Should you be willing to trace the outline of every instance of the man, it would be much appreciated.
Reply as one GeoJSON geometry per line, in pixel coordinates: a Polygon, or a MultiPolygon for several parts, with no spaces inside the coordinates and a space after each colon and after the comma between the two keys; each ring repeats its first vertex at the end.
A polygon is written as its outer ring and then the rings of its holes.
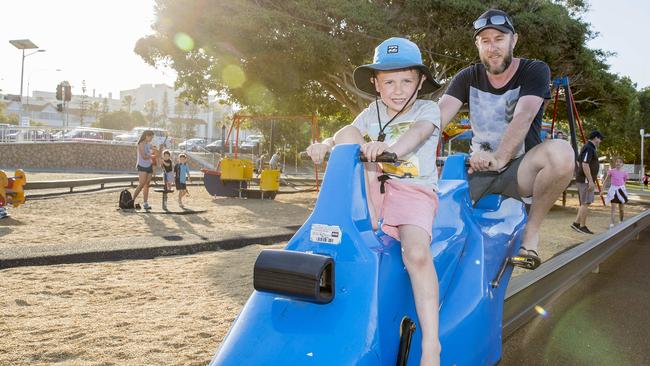
{"type": "Polygon", "coordinates": [[[562,131],[558,131],[556,134],[556,139],[560,139],[564,140],[565,138],[564,133],[562,131]]]}
{"type": "Polygon", "coordinates": [[[582,233],[593,234],[593,232],[587,228],[586,221],[588,214],[588,207],[594,201],[595,183],[599,168],[599,163],[597,151],[598,146],[604,137],[599,131],[592,131],[587,142],[582,148],[576,166],[576,184],[578,188],[580,206],[574,223],[570,226],[575,230],[582,233]]]}
{"type": "Polygon", "coordinates": [[[509,15],[502,11],[491,9],[482,14],[473,24],[475,31],[474,37],[481,63],[469,66],[455,76],[440,101],[442,129],[455,116],[465,102],[469,104],[470,120],[473,132],[469,182],[471,199],[475,202],[485,195],[492,193],[502,194],[531,204],[527,224],[524,231],[519,255],[530,259],[536,268],[541,262],[537,250],[539,242],[539,228],[545,215],[568,184],[573,174],[573,150],[567,142],[562,140],[541,141],[541,122],[546,102],[550,97],[550,69],[543,61],[513,58],[513,51],[519,39],[509,15]]]}
{"type": "Polygon", "coordinates": [[[269,162],[270,168],[273,169],[278,169],[280,166],[280,155],[279,151],[276,151],[272,156],[269,162]]]}

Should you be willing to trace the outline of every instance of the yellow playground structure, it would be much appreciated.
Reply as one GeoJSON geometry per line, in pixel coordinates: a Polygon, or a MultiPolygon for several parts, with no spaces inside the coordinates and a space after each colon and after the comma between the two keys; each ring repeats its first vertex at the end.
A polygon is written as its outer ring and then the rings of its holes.
{"type": "Polygon", "coordinates": [[[215,171],[203,169],[204,175],[204,183],[207,190],[212,196],[221,196],[255,198],[267,198],[274,199],[280,185],[280,170],[270,169],[264,169],[260,172],[259,181],[259,189],[250,189],[250,183],[253,178],[253,164],[250,160],[225,157],[220,163],[220,170],[215,171]]]}
{"type": "Polygon", "coordinates": [[[21,169],[17,169],[13,177],[8,177],[4,171],[0,170],[0,219],[8,216],[6,206],[11,205],[14,207],[18,207],[25,202],[25,197],[24,186],[26,183],[26,177],[25,172],[21,169]]]}

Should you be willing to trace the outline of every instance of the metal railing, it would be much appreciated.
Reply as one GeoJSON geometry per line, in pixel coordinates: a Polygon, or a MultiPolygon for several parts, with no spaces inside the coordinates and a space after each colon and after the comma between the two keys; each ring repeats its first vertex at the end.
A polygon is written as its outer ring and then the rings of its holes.
{"type": "MultiPolygon", "coordinates": [[[[122,176],[104,177],[67,180],[37,181],[27,182],[23,188],[27,191],[53,189],[60,189],[69,188],[69,193],[73,193],[75,188],[81,187],[98,186],[98,189],[123,187],[128,186],[135,186],[140,178],[136,175],[130,175],[128,176],[122,176]],[[110,183],[111,187],[107,187],[110,183]]],[[[163,179],[161,175],[158,175],[152,179],[152,183],[160,183],[163,179]]],[[[198,183],[203,181],[203,176],[192,176],[192,181],[198,183]]],[[[27,198],[28,198],[33,195],[28,195],[27,198]]]]}
{"type": "Polygon", "coordinates": [[[503,333],[506,338],[537,315],[535,305],[543,306],[554,298],[560,295],[596,268],[612,254],[626,243],[636,237],[642,231],[650,226],[650,209],[599,235],[559,255],[544,263],[534,271],[528,272],[513,278],[508,286],[504,305],[503,324],[503,333]]]}

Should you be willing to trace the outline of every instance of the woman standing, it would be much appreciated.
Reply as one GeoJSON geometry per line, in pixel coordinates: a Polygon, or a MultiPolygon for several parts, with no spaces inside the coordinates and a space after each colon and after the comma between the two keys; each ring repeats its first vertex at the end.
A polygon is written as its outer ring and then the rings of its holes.
{"type": "Polygon", "coordinates": [[[137,168],[139,176],[139,183],[133,194],[133,200],[134,202],[141,190],[143,193],[143,208],[147,210],[152,209],[148,202],[149,184],[153,173],[152,158],[152,142],[154,135],[153,131],[149,130],[145,130],[142,134],[137,144],[137,168]]]}

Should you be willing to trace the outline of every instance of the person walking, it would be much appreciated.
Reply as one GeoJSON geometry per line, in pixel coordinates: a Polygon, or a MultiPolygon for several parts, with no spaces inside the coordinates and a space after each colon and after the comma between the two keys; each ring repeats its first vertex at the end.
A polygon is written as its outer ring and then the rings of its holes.
{"type": "Polygon", "coordinates": [[[576,218],[571,226],[575,231],[588,234],[594,234],[586,225],[587,218],[589,211],[589,206],[594,200],[594,191],[595,193],[597,175],[599,170],[599,163],[597,149],[604,137],[599,131],[592,131],[589,136],[589,140],[583,145],[576,164],[576,184],[578,189],[578,193],[580,206],[576,218]]]}
{"type": "MultiPolygon", "coordinates": [[[[625,185],[625,183],[628,178],[628,173],[622,170],[624,163],[621,157],[617,157],[612,160],[613,166],[608,171],[606,176],[604,185],[607,186],[607,182],[609,179],[609,188],[606,193],[606,201],[610,203],[611,211],[610,219],[611,217],[610,228],[611,228],[616,224],[615,219],[615,205],[618,204],[620,222],[622,222],[624,218],[624,206],[628,201],[628,194],[625,185]]],[[[601,191],[601,195],[605,194],[601,191]]]]}
{"type": "Polygon", "coordinates": [[[149,185],[153,174],[152,155],[152,142],[154,135],[153,131],[149,130],[144,130],[137,144],[137,165],[136,165],[139,177],[139,183],[135,190],[132,198],[134,202],[141,191],[143,194],[143,209],[148,210],[152,208],[148,203],[149,185]]]}

